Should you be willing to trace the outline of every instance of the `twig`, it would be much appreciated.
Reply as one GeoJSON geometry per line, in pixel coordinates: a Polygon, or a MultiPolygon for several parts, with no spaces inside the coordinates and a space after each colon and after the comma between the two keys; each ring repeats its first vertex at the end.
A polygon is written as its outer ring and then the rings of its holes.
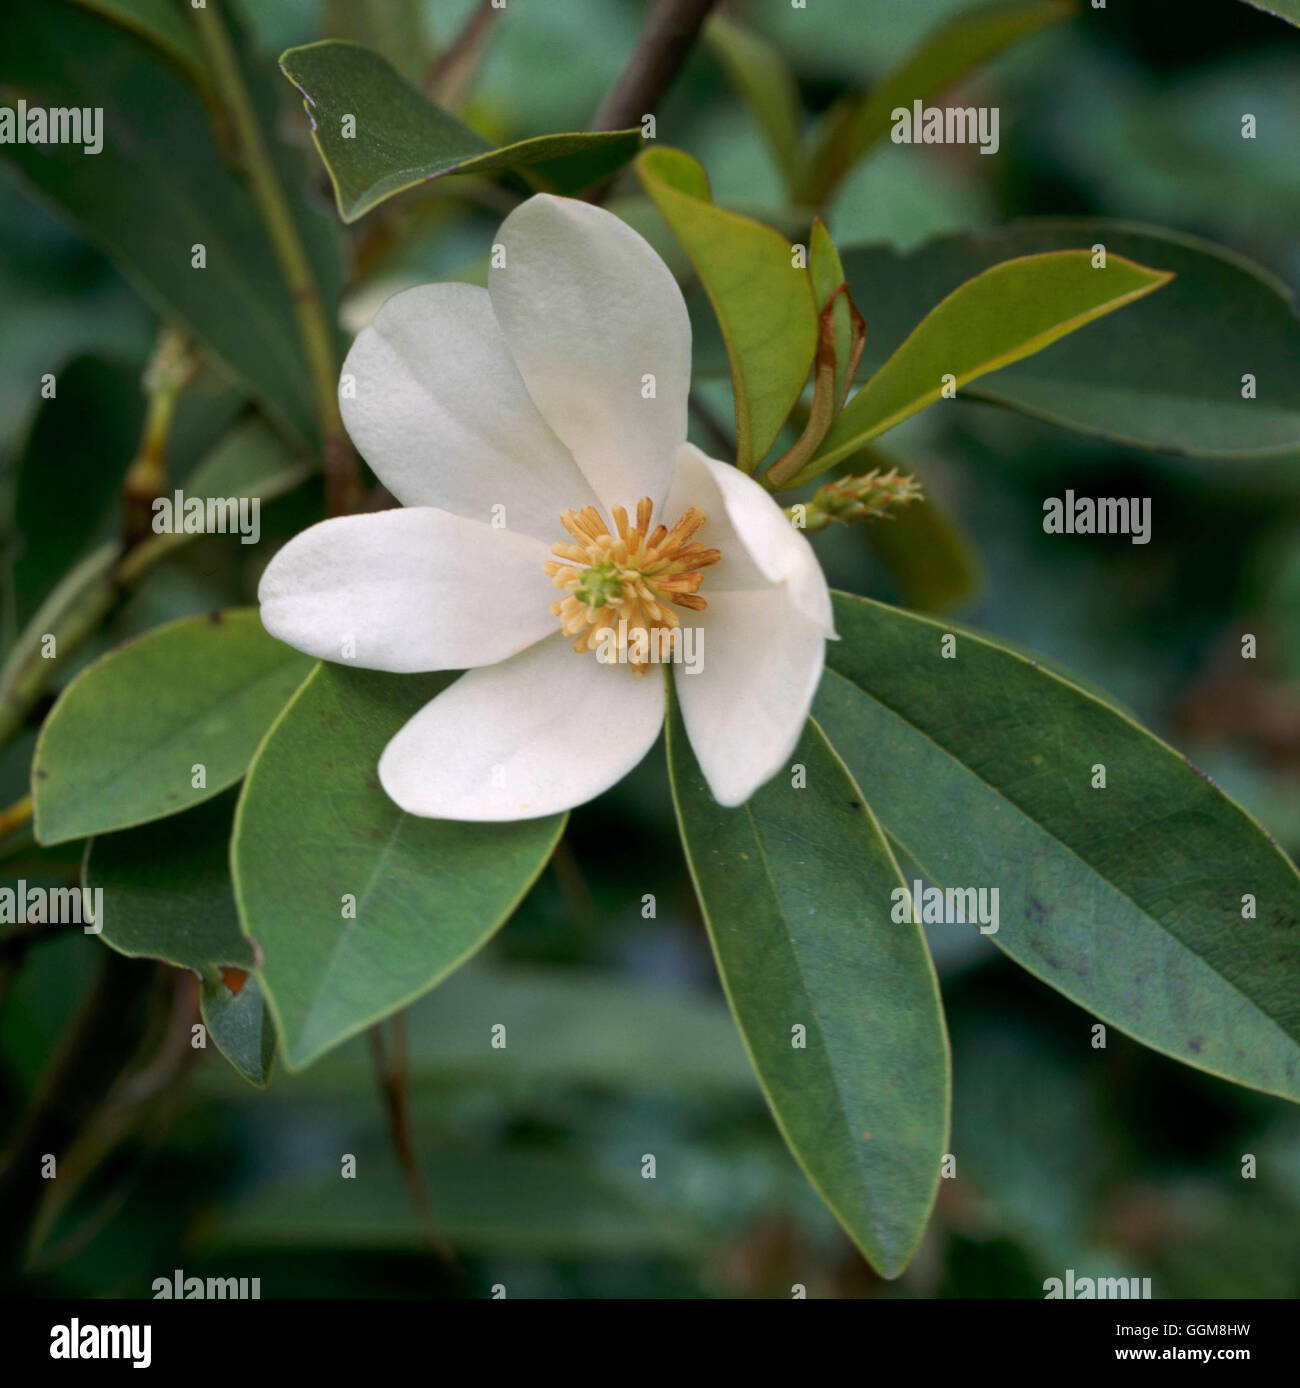
{"type": "Polygon", "coordinates": [[[589,127],[591,131],[620,130],[640,124],[644,116],[654,111],[691,51],[716,0],[658,0],[623,71],[610,90],[589,127]]]}
{"type": "Polygon", "coordinates": [[[0,838],[6,837],[16,829],[28,823],[33,816],[34,804],[32,796],[28,794],[17,801],[12,805],[0,811],[0,838]]]}
{"type": "Polygon", "coordinates": [[[198,365],[198,358],[184,333],[168,323],[160,330],[143,382],[147,402],[145,420],[137,453],[123,480],[123,539],[129,546],[151,534],[152,503],[164,492],[167,480],[166,451],[178,402],[183,391],[193,378],[198,365]]]}
{"type": "Polygon", "coordinates": [[[455,111],[464,96],[467,85],[482,58],[494,23],[504,10],[488,0],[481,0],[451,44],[431,67],[424,80],[424,88],[442,106],[455,111]]]}
{"type": "Polygon", "coordinates": [[[454,1252],[439,1229],[433,1214],[426,1183],[420,1167],[411,1126],[408,1100],[409,1078],[407,1032],[405,1014],[397,1013],[392,1020],[394,1056],[391,1065],[386,1052],[381,1023],[370,1027],[368,1033],[374,1067],[385,1097],[392,1145],[402,1169],[412,1203],[428,1246],[448,1269],[455,1270],[458,1266],[454,1252]]]}

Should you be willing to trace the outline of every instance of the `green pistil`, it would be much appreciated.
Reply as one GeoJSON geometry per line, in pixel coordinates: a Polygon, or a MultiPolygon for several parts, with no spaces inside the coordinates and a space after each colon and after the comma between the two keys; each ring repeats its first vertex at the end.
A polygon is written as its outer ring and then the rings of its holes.
{"type": "Polygon", "coordinates": [[[622,581],[618,567],[611,561],[606,561],[598,565],[587,568],[581,574],[573,593],[578,600],[593,609],[611,605],[622,598],[622,581]]]}

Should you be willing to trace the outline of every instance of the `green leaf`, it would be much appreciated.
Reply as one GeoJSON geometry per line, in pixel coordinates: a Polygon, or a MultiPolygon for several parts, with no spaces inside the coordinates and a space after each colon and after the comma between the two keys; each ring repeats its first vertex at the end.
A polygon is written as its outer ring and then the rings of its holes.
{"type": "MultiPolygon", "coordinates": [[[[861,525],[865,539],[896,581],[906,604],[924,611],[937,611],[960,603],[973,595],[980,582],[979,560],[968,538],[958,524],[934,498],[927,487],[925,499],[892,510],[888,518],[861,525]]],[[[852,454],[841,469],[847,472],[858,471],[852,454]]]]}
{"type": "Polygon", "coordinates": [[[136,452],[145,413],[139,370],[92,355],[75,357],[56,372],[56,396],[42,401],[15,462],[13,541],[17,548],[12,570],[17,621],[24,624],[59,581],[96,539],[103,540],[105,523],[115,513],[121,482],[136,452]],[[94,420],[94,448],[85,447],[87,420],[94,420]]]}
{"type": "Polygon", "coordinates": [[[182,10],[165,0],[74,0],[79,4],[129,29],[158,48],[181,69],[188,81],[200,90],[205,90],[211,85],[197,39],[182,10]]]}
{"type": "Polygon", "coordinates": [[[860,317],[855,321],[855,308],[848,293],[841,259],[829,232],[820,218],[814,218],[809,243],[809,269],[816,306],[820,316],[830,304],[834,331],[835,367],[833,399],[837,410],[842,406],[860,358],[863,345],[861,335],[865,330],[860,317]]]}
{"type": "MultiPolygon", "coordinates": [[[[219,156],[204,103],[160,51],[134,33],[65,0],[48,0],[43,6],[20,5],[6,19],[6,82],[33,106],[103,108],[103,149],[91,156],[76,144],[3,144],[0,154],[17,164],[30,184],[70,215],[89,238],[103,247],[160,314],[178,319],[228,367],[285,430],[304,444],[316,436],[310,381],[296,329],[294,307],[247,184],[219,156]],[[192,265],[194,245],[205,247],[206,268],[192,265]]],[[[272,147],[324,302],[334,305],[343,279],[337,224],[305,205],[301,162],[272,147]]],[[[260,71],[246,73],[264,130],[275,130],[275,111],[260,71]]]]}
{"type": "Polygon", "coordinates": [[[1037,352],[1065,335],[1167,284],[1171,275],[1110,254],[1105,269],[1094,269],[1089,251],[1057,251],[1024,256],[991,267],[953,291],[932,310],[855,395],[836,420],[810,465],[787,485],[798,486],[942,397],[946,377],[954,378],[957,389],[977,377],[1037,352]]]}
{"type": "Polygon", "coordinates": [[[726,343],[734,391],[738,466],[751,473],[772,445],[804,388],[817,346],[818,317],[808,273],[793,266],[792,246],[781,234],[747,217],[713,205],[705,173],[697,161],[677,149],[663,148],[642,153],[634,167],[643,185],[684,248],[708,296],[726,343]]]}
{"type": "Polygon", "coordinates": [[[1258,9],[1266,11],[1295,25],[1300,26],[1300,0],[1244,0],[1249,4],[1258,9]]]}
{"type": "Polygon", "coordinates": [[[814,723],[809,725],[791,760],[805,767],[807,787],[796,789],[780,774],[737,810],[722,809],[713,799],[687,744],[680,711],[674,704],[669,720],[668,753],[679,826],[727,996],[781,1133],[805,1173],[873,1267],[886,1277],[897,1276],[912,1255],[935,1197],[948,1129],[949,1061],[937,983],[919,927],[891,921],[892,892],[902,887],[898,868],[857,786],[814,723]],[[806,1027],[806,1048],[793,1044],[795,1026],[806,1027]]]}
{"type": "Polygon", "coordinates": [[[123,955],[157,959],[202,975],[222,966],[252,969],[256,961],[253,949],[240,930],[229,869],[229,843],[236,793],[232,790],[188,812],[122,832],[94,837],[87,845],[83,874],[86,887],[103,889],[102,940],[123,955]]]}
{"type": "Polygon", "coordinates": [[[404,79],[417,86],[425,77],[432,62],[437,56],[419,4],[409,0],[324,0],[323,31],[328,37],[365,44],[376,51],[397,69],[404,79]]]}
{"type": "MultiPolygon", "coordinates": [[[[432,1153],[421,1162],[439,1229],[456,1248],[481,1254],[522,1257],[629,1257],[671,1254],[699,1257],[709,1243],[701,1229],[688,1217],[659,1201],[624,1188],[585,1162],[566,1155],[502,1149],[432,1153]]],[[[254,1191],[226,1210],[204,1230],[204,1248],[388,1248],[410,1252],[428,1251],[400,1169],[390,1152],[359,1153],[359,1180],[340,1181],[337,1170],[306,1182],[280,1183],[254,1191]]]]}
{"type": "Polygon", "coordinates": [[[236,794],[233,789],[195,809],[149,825],[94,838],[87,843],[83,869],[84,886],[102,890],[101,939],[112,948],[131,957],[155,958],[200,975],[199,999],[202,1018],[216,1046],[236,1070],[251,1083],[263,1088],[269,1079],[276,1046],[275,1032],[255,979],[245,974],[256,965],[254,950],[240,929],[229,868],[229,844],[236,794]],[[231,968],[245,973],[237,994],[225,981],[231,968]]]}
{"type": "Polygon", "coordinates": [[[276,1053],[276,1034],[257,979],[251,975],[244,978],[238,992],[232,991],[218,971],[202,979],[200,991],[201,1016],[210,1036],[231,1065],[251,1084],[263,1089],[269,1083],[276,1053]]]}
{"type": "MultiPolygon", "coordinates": [[[[182,489],[186,498],[224,499],[256,498],[261,505],[272,501],[306,480],[316,469],[312,462],[287,448],[282,438],[261,419],[255,416],[233,426],[203,457],[184,481],[182,489]]],[[[152,535],[146,540],[151,564],[167,553],[191,543],[200,533],[174,529],[152,535]]]]}
{"type": "Polygon", "coordinates": [[[527,171],[540,186],[557,193],[576,193],[606,179],[636,155],[641,143],[640,130],[545,135],[497,147],[411,87],[378,53],[354,43],[328,40],[287,50],[279,59],[284,74],[301,93],[312,127],[312,135],[333,184],[339,214],[345,222],[353,222],[390,196],[445,175],[527,171]],[[349,117],[355,126],[353,135],[343,133],[349,117]]]}
{"type": "MultiPolygon", "coordinates": [[[[90,630],[110,613],[126,571],[121,540],[116,538],[101,543],[63,576],[20,631],[0,671],[0,718],[11,724],[22,717],[32,700],[32,687],[43,688],[56,661],[46,658],[42,650],[49,634],[75,628],[90,630]]],[[[260,419],[253,418],[232,428],[202,459],[183,482],[186,497],[230,499],[250,496],[268,502],[300,483],[314,468],[291,453],[281,438],[260,419]]],[[[174,531],[151,535],[134,550],[129,564],[136,577],[173,551],[193,541],[199,532],[174,531]]]]}
{"type": "MultiPolygon", "coordinates": [[[[408,1009],[408,1072],[412,1092],[437,1091],[456,1083],[495,1086],[530,1094],[541,1084],[571,1084],[710,1095],[756,1095],[753,1073],[726,1007],[712,995],[642,983],[606,970],[484,964],[478,955],[408,1009]],[[508,1024],[510,1044],[502,1050],[487,1046],[488,1017],[508,1024]]],[[[356,1093],[373,1081],[373,1061],[365,1041],[355,1037],[293,1079],[293,1092],[356,1093]]]]}
{"type": "Polygon", "coordinates": [[[33,767],[36,838],[50,844],[139,825],[193,807],[235,783],[244,773],[264,733],[311,669],[311,660],[265,634],[256,609],[236,609],[167,624],[105,656],[83,671],[65,691],[41,729],[33,767]],[[192,767],[202,764],[205,784],[194,787],[192,767]]]}
{"type": "Polygon", "coordinates": [[[963,392],[1061,425],[1135,447],[1200,456],[1243,456],[1284,452],[1300,447],[1300,330],[1288,287],[1243,258],[1196,238],[1101,219],[1024,221],[987,236],[943,236],[905,255],[883,247],[844,251],[843,258],[855,299],[873,306],[864,366],[871,370],[898,346],[924,309],[984,269],[1011,256],[1030,255],[1073,247],[1104,245],[1108,254],[1162,267],[1177,276],[1162,291],[1025,361],[986,376],[963,392]],[[1257,377],[1257,399],[1242,399],[1244,373],[1257,377]]]}
{"type": "Polygon", "coordinates": [[[1300,1100],[1300,875],[1258,825],[1183,757],[1107,704],[1038,663],[981,636],[958,634],[954,659],[940,655],[945,625],[854,596],[835,596],[835,623],[842,640],[828,645],[828,668],[814,706],[836,748],[870,791],[886,832],[937,886],[999,889],[999,929],[988,937],[1022,966],[1103,1020],[1164,1054],[1232,1081],[1300,1100]],[[1097,765],[1105,766],[1106,787],[1092,788],[1097,765]],[[1247,896],[1258,914],[1242,918],[1247,896]]]}
{"type": "Polygon", "coordinates": [[[933,33],[904,63],[869,91],[834,108],[819,128],[796,199],[812,206],[822,206],[851,168],[891,129],[893,111],[942,94],[960,78],[1024,36],[1077,12],[1073,0],[999,0],[963,11],[933,33]]]}
{"type": "Polygon", "coordinates": [[[259,974],[291,1069],[301,1068],[327,1049],[420,996],[476,951],[509,916],[545,864],[563,828],[564,816],[496,825],[422,819],[402,813],[378,785],[377,764],[383,748],[404,722],[451,682],[453,675],[393,676],[321,664],[270,731],[249,772],[236,819],[231,859],[243,928],[259,944],[264,959],[259,974]]]}
{"type": "Polygon", "coordinates": [[[785,58],[777,47],[752,30],[716,13],[708,22],[704,31],[705,41],[756,118],[767,140],[788,192],[796,186],[804,163],[800,125],[800,106],[797,86],[785,58]]]}
{"type": "MultiPolygon", "coordinates": [[[[12,547],[13,613],[24,625],[76,562],[121,534],[121,482],[140,444],[145,409],[140,368],[85,354],[58,368],[55,397],[41,402],[15,462],[13,534],[7,542],[12,547]],[[95,448],[85,448],[86,419],[95,420],[95,448]]],[[[307,475],[308,467],[288,455],[285,445],[264,422],[230,425],[247,401],[202,374],[181,398],[166,449],[168,475],[191,496],[256,496],[264,502],[307,475]],[[229,450],[239,452],[240,463],[210,471],[210,461],[229,450]]],[[[150,546],[159,550],[190,542],[194,534],[150,538],[150,546]]],[[[55,629],[46,622],[36,636],[55,629]]]]}

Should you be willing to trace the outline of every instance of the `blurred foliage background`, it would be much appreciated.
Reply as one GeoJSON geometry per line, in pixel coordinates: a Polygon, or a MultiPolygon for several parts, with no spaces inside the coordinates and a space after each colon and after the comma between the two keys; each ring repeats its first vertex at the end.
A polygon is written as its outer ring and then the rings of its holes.
{"type": "MultiPolygon", "coordinates": [[[[260,1276],[262,1296],[486,1295],[499,1282],[514,1296],[787,1296],[796,1282],[815,1295],[1039,1297],[1049,1275],[1151,1276],[1155,1296],[1300,1295],[1300,1118],[1291,1107],[1171,1063],[1111,1032],[1105,1050],[1091,1047],[1091,1018],[963,931],[930,928],[953,1040],[955,1166],[917,1258],[896,1284],[874,1278],[814,1196],[775,1133],[722,1000],[675,833],[661,754],[654,753],[626,783],[575,814],[564,845],[518,913],[478,959],[410,1010],[413,1126],[438,1222],[460,1257],[453,1271],[428,1253],[398,1167],[364,1038],[259,1093],[212,1051],[191,1053],[158,1085],[145,1065],[78,1142],[68,1197],[49,1211],[25,1289],[51,1294],[147,1296],[156,1276],[260,1276]],[[545,1045],[489,1050],[488,1026],[526,1020],[545,1045]],[[357,1179],[339,1180],[343,1152],[357,1155],[357,1179]],[[654,890],[658,916],[642,919],[641,894],[654,890]],[[1258,1178],[1241,1179],[1244,1153],[1258,1157],[1258,1178]],[[641,1179],[642,1154],[656,1155],[656,1180],[641,1179]]],[[[953,615],[1037,650],[1106,688],[1238,797],[1295,856],[1300,850],[1300,460],[1209,462],[1134,453],[972,402],[918,416],[889,439],[889,454],[918,470],[969,539],[979,581],[953,615]],[[1070,487],[1090,495],[1152,497],[1153,538],[1045,536],[1041,503],[1070,487]],[[1259,660],[1237,658],[1245,631],[1260,636],[1259,660]]],[[[829,222],[841,249],[884,240],[907,248],[941,231],[993,228],[1019,216],[1080,213],[1152,222],[1211,238],[1300,283],[1299,32],[1234,0],[1117,0],[1032,36],[966,81],[967,100],[1001,107],[1001,153],[986,159],[973,147],[882,147],[848,179],[829,222]],[[1259,116],[1258,141],[1239,138],[1245,111],[1259,116]]],[[[143,407],[138,383],[159,323],[115,267],[3,166],[0,170],[0,443],[9,461],[36,446],[54,483],[94,453],[134,451],[143,407]],[[36,421],[39,377],[80,382],[85,408],[74,428],[36,421]]],[[[631,50],[648,6],[638,0],[510,0],[465,84],[462,117],[494,139],[584,127],[631,50]]],[[[733,0],[726,11],[774,40],[794,67],[807,114],[885,73],[962,0],[733,0]]],[[[393,201],[356,228],[344,322],[352,329],[395,287],[474,273],[504,208],[487,181],[454,179],[393,201]]],[[[0,944],[0,1121],[10,1130],[99,965],[103,945],[74,931],[0,944]]],[[[318,479],[266,506],[260,547],[206,537],[160,565],[103,632],[60,672],[60,686],[105,647],[168,618],[254,600],[258,573],[275,546],[320,514],[318,479]]],[[[702,160],[718,199],[784,227],[791,215],[762,135],[707,46],[697,48],[660,112],[658,136],[702,160]]],[[[243,6],[256,49],[269,71],[282,48],[332,34],[371,43],[408,71],[419,56],[360,0],[260,0],[243,6]]],[[[181,476],[242,407],[230,383],[207,373],[184,399],[171,464],[181,476]]],[[[817,537],[833,584],[891,601],[904,596],[859,529],[817,537]]],[[[65,881],[77,872],[76,852],[37,849],[22,835],[5,843],[5,879],[65,881]]],[[[183,1010],[169,977],[144,1002],[145,1040],[165,1055],[183,1010]]],[[[281,129],[327,196],[299,103],[284,83],[281,129]]],[[[424,0],[426,35],[445,44],[470,16],[469,0],[424,0]]],[[[23,733],[0,758],[3,804],[24,794],[33,736],[23,733]]],[[[12,520],[4,537],[10,563],[33,563],[12,520]]],[[[9,595],[4,636],[26,616],[9,595]]]]}

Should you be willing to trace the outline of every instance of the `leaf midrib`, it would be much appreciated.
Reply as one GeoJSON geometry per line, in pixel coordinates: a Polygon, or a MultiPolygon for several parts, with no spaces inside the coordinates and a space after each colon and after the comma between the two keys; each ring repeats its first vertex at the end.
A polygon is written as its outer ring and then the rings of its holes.
{"type": "MultiPolygon", "coordinates": [[[[1158,917],[1153,915],[1126,890],[1099,871],[1046,825],[1033,817],[1012,798],[951,752],[941,743],[884,699],[876,696],[828,664],[825,672],[838,678],[862,696],[880,705],[938,750],[957,766],[972,776],[1000,800],[1041,831],[1087,871],[1131,904],[1139,914],[1153,923],[1180,948],[1204,965],[1231,990],[1279,1032],[1295,1044],[1300,1044],[1300,1037],[1295,1036],[1257,1002],[1209,961],[1185,943],[1158,917]]],[[[909,855],[920,865],[920,858],[908,848],[909,855]]]]}

